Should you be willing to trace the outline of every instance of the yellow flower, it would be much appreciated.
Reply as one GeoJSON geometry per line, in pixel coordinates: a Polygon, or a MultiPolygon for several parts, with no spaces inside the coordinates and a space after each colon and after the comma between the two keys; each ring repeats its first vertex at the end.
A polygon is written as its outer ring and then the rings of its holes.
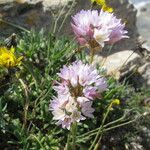
{"type": "Polygon", "coordinates": [[[21,64],[21,61],[23,57],[22,56],[18,58],[16,58],[16,56],[14,54],[15,49],[13,47],[9,50],[5,47],[0,47],[0,65],[1,67],[12,68],[17,66],[21,64]]]}
{"type": "Polygon", "coordinates": [[[115,99],[112,101],[112,105],[120,105],[120,100],[119,99],[115,99]]]}
{"type": "Polygon", "coordinates": [[[97,4],[101,6],[103,11],[112,12],[113,12],[113,8],[112,8],[108,6],[107,7],[106,0],[91,0],[92,3],[96,2],[97,4]]]}

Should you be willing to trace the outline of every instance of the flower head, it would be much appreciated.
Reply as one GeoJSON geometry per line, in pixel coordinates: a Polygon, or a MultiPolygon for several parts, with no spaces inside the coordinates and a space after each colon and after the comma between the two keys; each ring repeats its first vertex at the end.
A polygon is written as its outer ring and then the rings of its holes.
{"type": "Polygon", "coordinates": [[[117,19],[114,15],[113,13],[105,12],[102,9],[99,13],[97,10],[82,10],[74,16],[72,17],[73,21],[71,24],[74,32],[77,38],[78,42],[82,45],[88,44],[91,47],[93,47],[93,43],[95,45],[99,45],[102,47],[103,47],[105,43],[110,43],[112,44],[124,38],[128,38],[127,34],[126,36],[127,31],[125,29],[124,31],[125,25],[126,24],[122,24],[120,19],[117,19]],[[96,43],[98,44],[95,44],[96,43]]]}
{"type": "Polygon", "coordinates": [[[94,108],[92,108],[92,104],[94,99],[97,98],[101,98],[101,93],[107,89],[107,86],[105,78],[104,78],[98,74],[97,70],[92,66],[87,64],[83,64],[81,61],[77,61],[72,64],[72,65],[63,67],[58,74],[60,78],[60,82],[57,82],[57,85],[54,86],[55,91],[57,92],[58,96],[53,99],[50,105],[50,111],[51,109],[54,116],[53,119],[58,121],[57,124],[59,125],[61,124],[63,128],[65,128],[70,129],[70,125],[75,122],[78,122],[87,118],[91,118],[95,116],[93,116],[94,108]]]}
{"type": "Polygon", "coordinates": [[[5,47],[0,47],[0,65],[1,67],[12,68],[17,66],[20,65],[21,61],[23,57],[22,56],[18,58],[16,58],[16,56],[14,54],[14,48],[13,47],[9,50],[5,47]]]}

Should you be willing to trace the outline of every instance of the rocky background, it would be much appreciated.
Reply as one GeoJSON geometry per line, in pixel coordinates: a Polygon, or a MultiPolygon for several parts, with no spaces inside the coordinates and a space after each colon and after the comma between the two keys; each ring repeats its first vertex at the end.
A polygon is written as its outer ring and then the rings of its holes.
{"type": "MultiPolygon", "coordinates": [[[[132,84],[137,88],[144,86],[150,86],[150,53],[149,49],[150,45],[148,43],[150,40],[149,31],[148,33],[149,25],[149,21],[150,21],[148,16],[150,11],[150,4],[142,3],[145,1],[131,0],[128,3],[128,0],[110,0],[110,5],[115,9],[115,14],[120,18],[126,23],[126,27],[129,32],[128,34],[131,38],[123,40],[115,45],[112,49],[104,65],[108,71],[108,74],[113,74],[117,78],[121,80],[129,76],[132,84]],[[146,39],[148,42],[143,43],[146,39]],[[132,76],[129,75],[132,74],[132,76]]],[[[71,16],[77,12],[82,9],[90,9],[90,0],[0,0],[0,18],[4,20],[0,22],[0,35],[3,39],[7,37],[14,32],[17,33],[21,31],[17,28],[23,27],[29,30],[33,28],[38,29],[44,28],[51,32],[55,32],[57,36],[64,34],[74,37],[70,26],[71,16]],[[56,23],[57,19],[57,25],[55,29],[53,28],[56,23]],[[61,16],[59,17],[60,12],[61,16]]],[[[99,63],[105,58],[108,53],[107,51],[104,51],[95,58],[95,63],[99,63]]],[[[99,10],[99,7],[94,8],[99,10]]]]}

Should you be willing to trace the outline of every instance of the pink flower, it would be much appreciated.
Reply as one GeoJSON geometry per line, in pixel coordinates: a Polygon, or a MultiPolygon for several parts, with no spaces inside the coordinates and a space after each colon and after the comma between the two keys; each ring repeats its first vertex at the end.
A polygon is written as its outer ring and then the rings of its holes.
{"type": "Polygon", "coordinates": [[[122,24],[121,19],[117,19],[115,15],[112,13],[105,12],[101,11],[100,14],[101,18],[103,18],[102,26],[106,26],[110,31],[109,39],[108,43],[111,43],[112,44],[124,38],[130,38],[125,34],[129,33],[125,30],[124,31],[125,25],[125,23],[123,23],[122,24]]]}
{"type": "Polygon", "coordinates": [[[126,24],[122,24],[120,19],[117,19],[114,15],[113,13],[105,12],[102,11],[102,9],[99,13],[97,10],[82,10],[74,16],[72,18],[73,21],[72,21],[71,25],[79,43],[82,45],[89,44],[91,40],[95,40],[101,47],[104,47],[104,44],[107,43],[114,43],[124,38],[128,38],[127,34],[126,36],[127,31],[125,29],[124,31],[125,25],[126,24]]]}
{"type": "Polygon", "coordinates": [[[61,124],[63,129],[64,128],[70,129],[70,125],[75,122],[79,122],[80,120],[84,120],[85,118],[78,109],[77,104],[78,106],[78,102],[72,97],[70,97],[67,99],[66,100],[61,97],[57,97],[59,98],[54,98],[50,105],[50,110],[51,110],[54,117],[52,118],[57,121],[56,124],[59,125],[61,124]]]}
{"type": "MultiPolygon", "coordinates": [[[[88,86],[88,88],[92,88],[92,87],[96,88],[95,91],[98,91],[100,87],[101,88],[105,90],[107,86],[107,84],[104,78],[99,75],[95,67],[92,66],[87,64],[84,64],[80,61],[76,61],[71,65],[67,67],[68,66],[64,66],[60,71],[60,73],[58,73],[59,76],[63,82],[59,83],[57,87],[56,85],[54,88],[58,93],[66,94],[64,93],[70,90],[67,89],[72,87],[72,89],[80,86],[82,89],[82,93],[83,91],[85,92],[88,86]],[[62,87],[64,87],[64,81],[67,84],[65,88],[66,90],[63,88],[60,88],[60,84],[62,87]]],[[[93,94],[93,91],[92,92],[93,94]]]]}
{"type": "Polygon", "coordinates": [[[82,109],[81,110],[84,116],[91,118],[94,118],[93,112],[96,110],[90,106],[92,106],[92,102],[90,100],[89,102],[85,102],[82,106],[82,109]]]}
{"type": "Polygon", "coordinates": [[[85,96],[86,97],[91,100],[92,100],[97,97],[99,97],[99,95],[97,91],[97,87],[87,87],[83,89],[83,92],[85,96]]]}
{"type": "Polygon", "coordinates": [[[105,78],[104,78],[98,74],[97,69],[92,66],[87,64],[83,64],[81,61],[77,61],[73,63],[72,64],[72,65],[67,66],[63,66],[63,67],[58,74],[60,78],[60,82],[55,82],[58,84],[54,86],[54,90],[57,92],[58,96],[56,97],[51,101],[50,108],[54,117],[52,118],[57,121],[56,124],[58,125],[62,125],[62,128],[65,128],[70,129],[70,127],[74,122],[78,122],[87,118],[93,118],[94,116],[93,117],[94,108],[92,108],[92,104],[94,99],[96,98],[100,98],[101,94],[101,92],[105,91],[107,88],[107,84],[105,78]]]}
{"type": "Polygon", "coordinates": [[[81,112],[82,112],[84,116],[91,118],[95,117],[94,116],[93,113],[95,110],[96,109],[92,108],[92,104],[93,102],[88,100],[87,98],[83,97],[78,97],[77,100],[78,101],[81,108],[81,112]]]}
{"type": "Polygon", "coordinates": [[[66,95],[70,96],[69,93],[69,89],[67,83],[68,82],[63,81],[65,82],[58,83],[60,82],[57,82],[57,86],[53,86],[53,88],[58,94],[59,95],[64,96],[62,95],[66,96],[66,95]]]}

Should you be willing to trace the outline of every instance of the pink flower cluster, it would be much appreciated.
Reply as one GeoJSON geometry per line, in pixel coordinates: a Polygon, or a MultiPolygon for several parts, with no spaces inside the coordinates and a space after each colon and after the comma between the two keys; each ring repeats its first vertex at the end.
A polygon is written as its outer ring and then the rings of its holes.
{"type": "Polygon", "coordinates": [[[70,129],[71,124],[75,122],[79,122],[81,120],[85,120],[87,116],[89,118],[93,118],[94,116],[93,117],[94,108],[92,108],[92,104],[94,99],[97,98],[101,98],[101,93],[106,90],[107,86],[105,78],[104,78],[98,74],[97,69],[92,66],[87,64],[83,64],[81,61],[77,61],[72,64],[72,65],[63,67],[58,74],[60,78],[60,82],[57,82],[57,84],[54,88],[58,95],[57,97],[56,97],[51,101],[50,108],[54,117],[52,118],[57,121],[56,124],[58,125],[62,125],[62,128],[65,128],[70,129]]]}
{"type": "Polygon", "coordinates": [[[104,44],[107,43],[112,44],[124,38],[128,38],[127,34],[126,36],[127,31],[125,29],[124,31],[125,25],[126,24],[121,23],[121,19],[117,19],[115,15],[112,13],[102,11],[102,9],[99,13],[97,10],[82,10],[74,16],[72,17],[73,21],[71,24],[74,32],[76,36],[78,41],[81,45],[90,44],[91,39],[92,40],[94,40],[102,47],[104,47],[104,44]]]}

